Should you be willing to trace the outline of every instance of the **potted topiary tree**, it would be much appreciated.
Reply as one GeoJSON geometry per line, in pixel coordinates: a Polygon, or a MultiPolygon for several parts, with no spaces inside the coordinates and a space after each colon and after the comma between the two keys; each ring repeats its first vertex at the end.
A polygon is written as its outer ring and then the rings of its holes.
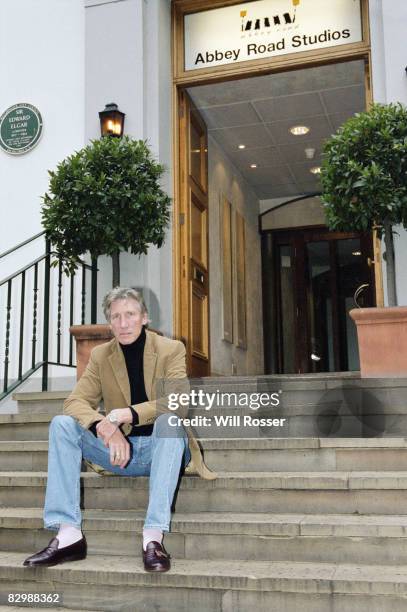
{"type": "MultiPolygon", "coordinates": [[[[101,255],[112,256],[112,287],[120,285],[120,251],[129,251],[134,254],[146,254],[150,243],[161,248],[170,216],[170,199],[160,187],[159,180],[164,171],[164,167],[155,161],[146,143],[126,136],[122,138],[106,137],[93,141],[87,146],[63,160],[54,171],[50,171],[49,191],[43,196],[42,221],[46,236],[51,241],[65,272],[72,273],[82,261],[85,254],[89,253],[94,260],[101,255]]],[[[109,326],[105,325],[72,326],[71,332],[76,336],[77,344],[78,377],[87,361],[92,347],[110,337],[109,326]]]]}
{"type": "Polygon", "coordinates": [[[394,245],[394,226],[401,224],[407,229],[407,109],[400,104],[381,105],[376,103],[367,111],[350,118],[325,144],[321,174],[322,194],[329,229],[344,231],[377,231],[379,237],[384,237],[387,284],[388,308],[363,308],[350,311],[350,315],[357,325],[359,350],[362,376],[407,376],[407,307],[397,307],[397,296],[394,245]]]}

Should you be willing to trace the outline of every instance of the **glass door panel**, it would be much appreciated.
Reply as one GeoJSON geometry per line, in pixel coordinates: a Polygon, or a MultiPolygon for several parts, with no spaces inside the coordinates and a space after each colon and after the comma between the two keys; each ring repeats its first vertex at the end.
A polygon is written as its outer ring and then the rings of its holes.
{"type": "Polygon", "coordinates": [[[296,372],[295,361],[295,316],[296,308],[295,304],[294,275],[293,248],[289,245],[279,245],[278,250],[279,280],[280,278],[279,297],[280,323],[279,327],[280,363],[281,372],[286,374],[296,372]]]}
{"type": "Polygon", "coordinates": [[[317,242],[308,242],[306,246],[308,283],[306,296],[307,304],[309,332],[309,360],[311,372],[335,371],[334,346],[333,307],[332,299],[331,280],[332,273],[329,241],[319,241],[317,242]]]}
{"type": "MultiPolygon", "coordinates": [[[[365,258],[362,253],[361,242],[360,238],[354,238],[350,239],[340,240],[336,242],[337,256],[338,294],[338,308],[339,330],[341,341],[341,368],[344,370],[359,370],[359,359],[356,328],[349,316],[349,311],[355,307],[354,296],[357,289],[363,285],[369,285],[366,270],[365,258]]],[[[360,294],[359,305],[369,305],[363,303],[369,294],[368,290],[360,294]]]]}

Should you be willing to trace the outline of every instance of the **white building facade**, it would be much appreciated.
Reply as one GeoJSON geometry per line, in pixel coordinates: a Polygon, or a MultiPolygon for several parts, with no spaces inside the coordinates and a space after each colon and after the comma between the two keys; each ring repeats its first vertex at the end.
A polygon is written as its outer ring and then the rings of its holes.
{"type": "MultiPolygon", "coordinates": [[[[41,197],[47,189],[49,170],[65,157],[100,135],[98,112],[109,102],[115,102],[126,115],[124,132],[135,138],[147,140],[158,160],[168,168],[162,185],[170,196],[175,196],[174,187],[177,169],[177,137],[174,133],[174,101],[172,57],[173,42],[172,9],[170,0],[3,0],[0,9],[0,54],[3,70],[3,86],[0,91],[0,114],[16,103],[28,102],[40,110],[43,120],[43,134],[37,146],[25,155],[11,155],[0,149],[0,193],[2,216],[0,231],[0,251],[4,252],[41,231],[41,197]]],[[[407,21],[407,3],[403,0],[369,0],[369,16],[373,100],[381,103],[398,102],[407,103],[406,59],[403,54],[407,21]]],[[[122,253],[122,284],[143,288],[153,327],[169,335],[177,334],[174,291],[174,259],[176,252],[172,225],[162,249],[150,248],[148,255],[140,258],[122,253]]],[[[229,347],[219,335],[214,317],[220,317],[220,309],[214,301],[210,320],[210,353],[213,373],[226,374],[236,373],[247,374],[260,373],[265,366],[259,357],[262,331],[257,323],[262,318],[261,299],[251,300],[255,284],[260,282],[260,249],[259,245],[252,274],[246,269],[246,290],[249,296],[246,323],[248,335],[245,353],[235,344],[229,347]]],[[[20,268],[43,252],[43,242],[42,237],[0,261],[0,271],[2,279],[20,268]]],[[[403,269],[407,254],[407,233],[400,227],[396,241],[397,286],[399,305],[407,304],[407,278],[403,269]]],[[[108,258],[100,258],[98,294],[99,301],[111,284],[111,266],[108,258]]],[[[247,215],[248,237],[261,209],[259,198],[259,209],[247,215]]],[[[212,261],[211,286],[217,291],[217,263],[212,261]]],[[[3,295],[1,325],[5,324],[4,299],[3,295]]],[[[97,321],[104,322],[100,308],[97,321]]],[[[216,249],[216,244],[210,239],[211,248],[216,249]]],[[[252,197],[247,191],[245,201],[252,197]]],[[[385,267],[383,289],[385,293],[385,267]]]]}

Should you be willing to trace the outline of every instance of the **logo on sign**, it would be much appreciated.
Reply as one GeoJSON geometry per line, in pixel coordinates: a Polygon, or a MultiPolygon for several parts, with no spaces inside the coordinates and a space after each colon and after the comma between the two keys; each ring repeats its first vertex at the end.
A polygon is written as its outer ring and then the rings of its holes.
{"type": "Polygon", "coordinates": [[[285,13],[261,17],[262,18],[249,16],[247,10],[240,11],[241,23],[241,31],[244,33],[258,32],[265,31],[269,31],[274,28],[280,29],[283,26],[290,26],[294,24],[296,20],[296,8],[299,4],[301,0],[292,0],[293,10],[290,12],[283,12],[285,13]]]}

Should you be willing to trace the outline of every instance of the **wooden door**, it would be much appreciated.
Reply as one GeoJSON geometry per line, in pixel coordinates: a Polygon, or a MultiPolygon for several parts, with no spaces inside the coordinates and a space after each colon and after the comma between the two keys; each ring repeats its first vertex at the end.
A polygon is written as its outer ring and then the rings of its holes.
{"type": "Polygon", "coordinates": [[[210,372],[209,337],[209,277],[208,254],[208,170],[207,166],[208,150],[206,125],[186,92],[181,90],[179,96],[180,122],[180,201],[179,205],[180,217],[180,257],[179,268],[181,276],[179,285],[181,292],[180,301],[180,325],[181,335],[186,342],[187,352],[188,372],[190,376],[208,376],[210,372]]]}

